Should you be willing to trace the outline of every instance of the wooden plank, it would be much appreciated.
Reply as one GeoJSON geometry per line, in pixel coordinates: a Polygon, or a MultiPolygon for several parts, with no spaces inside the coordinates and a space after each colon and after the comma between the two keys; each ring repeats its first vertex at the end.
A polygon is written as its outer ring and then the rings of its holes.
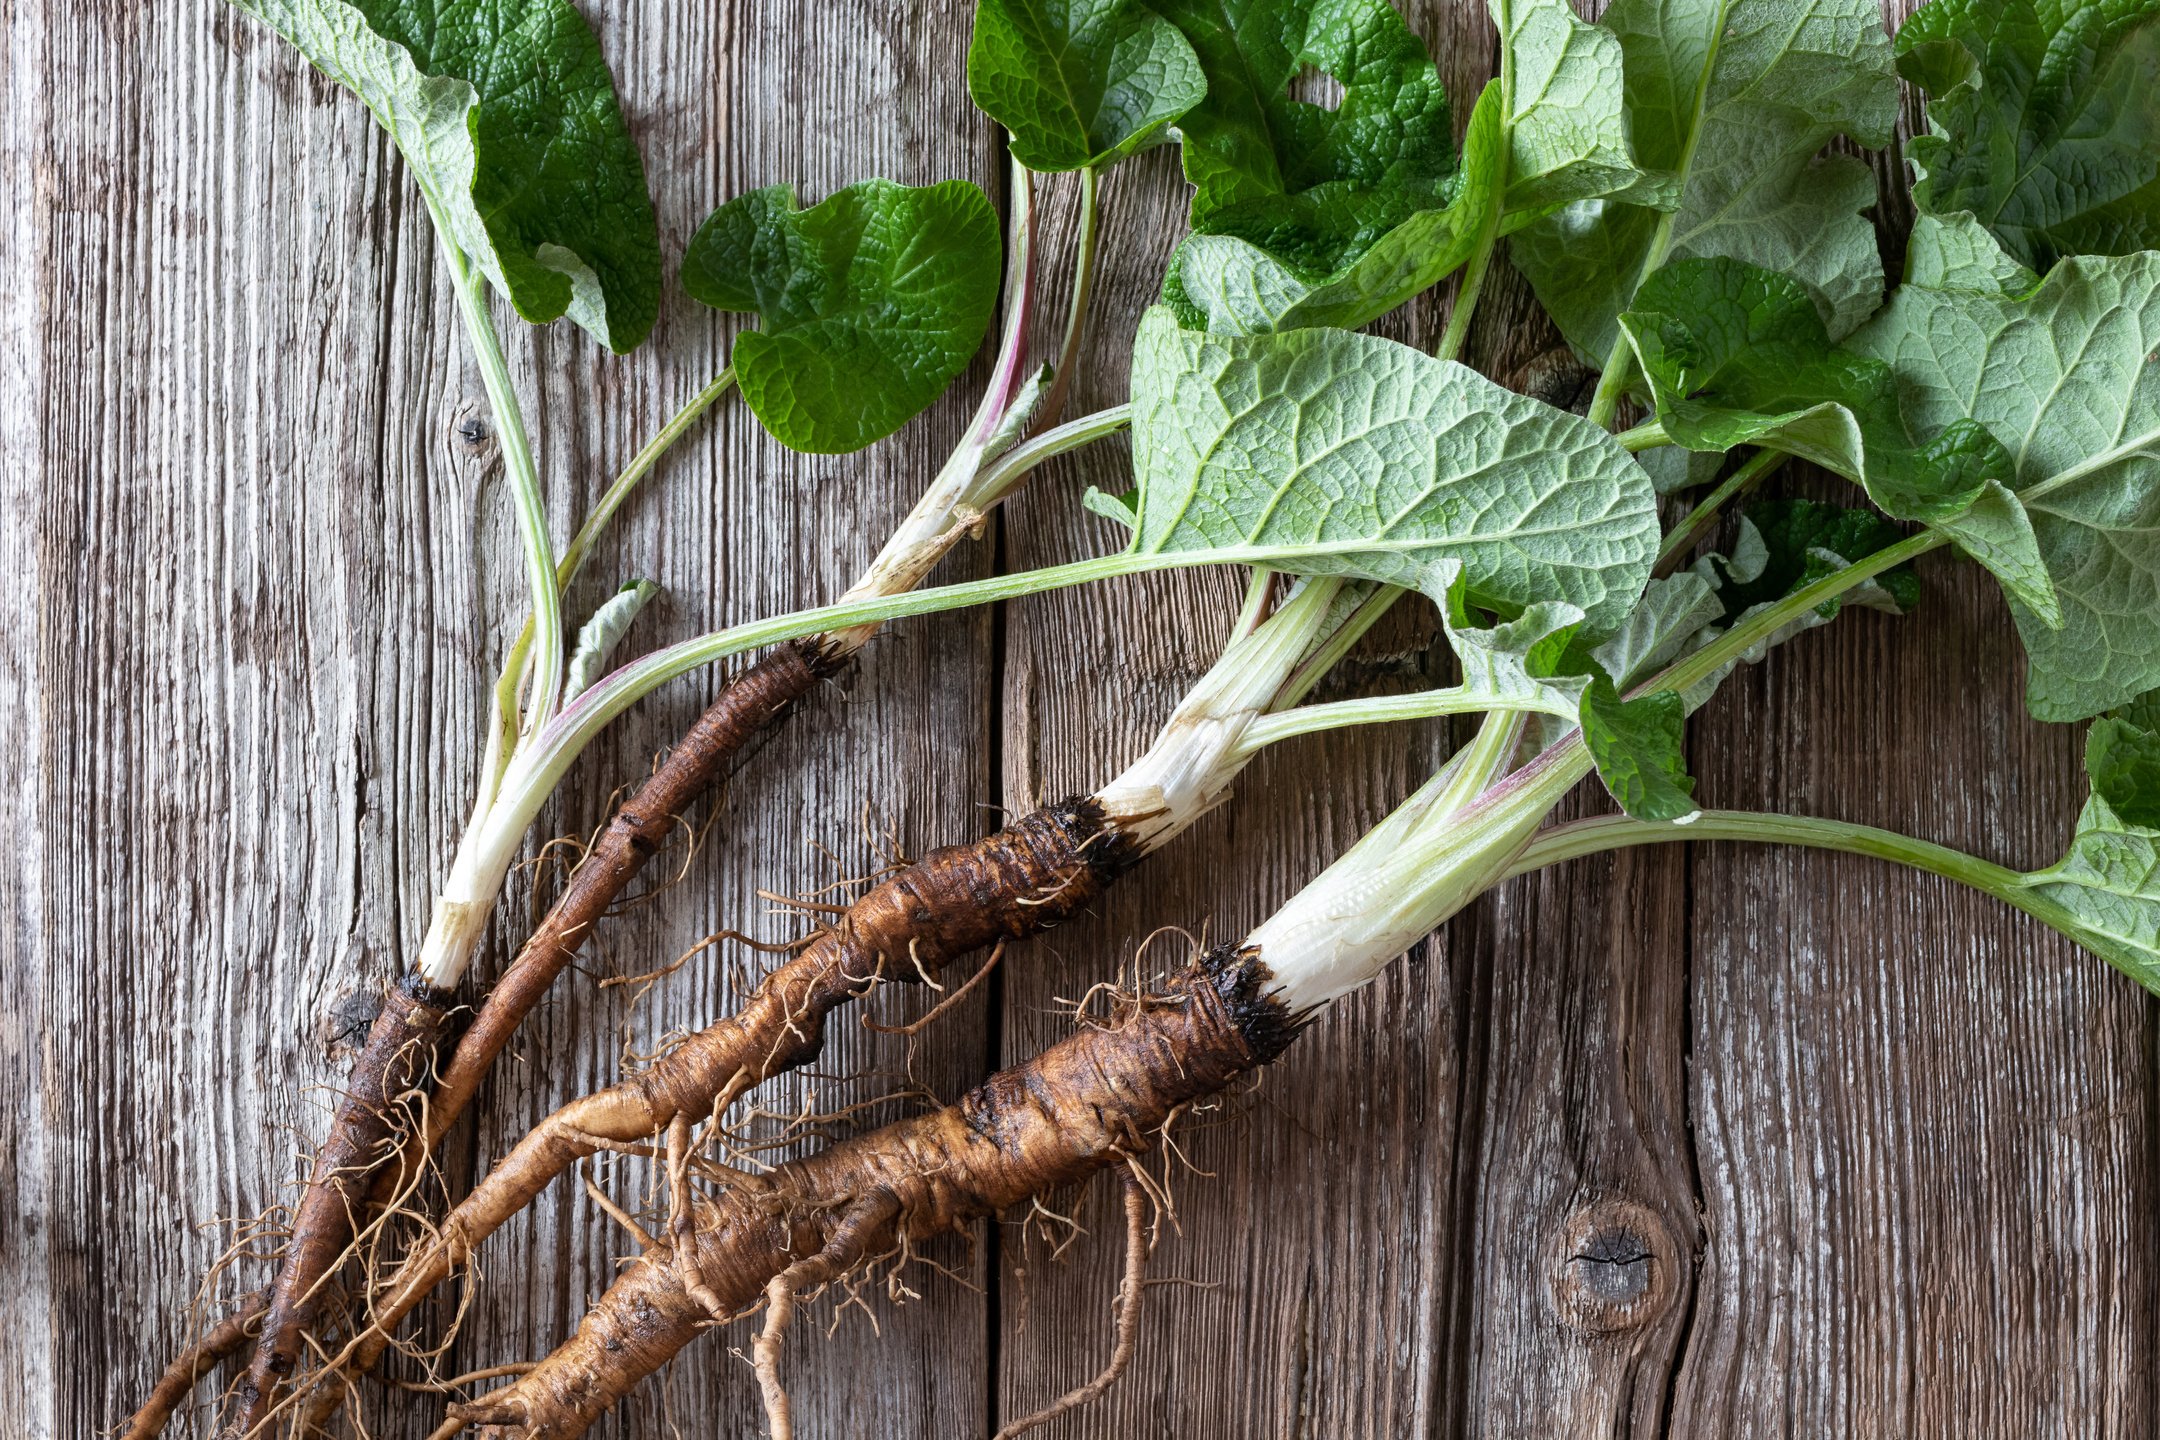
{"type": "MultiPolygon", "coordinates": [[[[9,315],[35,304],[38,383],[8,391],[8,475],[38,503],[23,539],[38,559],[9,662],[39,682],[35,708],[9,706],[9,734],[36,754],[26,846],[44,858],[10,930],[33,989],[8,988],[32,1063],[11,1085],[14,1173],[35,1209],[9,1271],[49,1312],[26,1347],[27,1434],[87,1435],[120,1417],[178,1342],[190,1294],[223,1241],[194,1227],[283,1199],[347,1060],[320,1018],[357,1015],[412,951],[466,805],[485,684],[519,613],[516,549],[489,443],[461,432],[485,411],[410,184],[364,113],[249,19],[208,1],[96,15],[62,7],[10,37],[9,165],[36,177],[50,206],[9,235],[24,251],[9,315]]],[[[793,179],[813,197],[864,173],[999,182],[997,147],[955,88],[967,25],[888,4],[846,11],[777,1],[757,7],[594,10],[644,144],[671,251],[718,200],[751,185],[793,179]]],[[[730,795],[683,888],[610,928],[598,969],[647,970],[719,925],[784,933],[755,890],[793,891],[872,868],[863,813],[911,848],[973,829],[992,786],[986,618],[908,625],[807,711],[730,795]]],[[[586,605],[634,568],[672,591],[638,636],[652,643],[836,594],[957,437],[971,405],[966,385],[898,438],[858,461],[790,456],[734,407],[698,435],[633,511],[577,600],[586,605]]],[[[566,328],[505,331],[561,533],[636,444],[715,371],[733,325],[673,299],[653,347],[615,361],[566,328]]],[[[687,968],[639,1010],[575,978],[510,1061],[467,1156],[494,1154],[554,1103],[617,1077],[620,1053],[729,1007],[725,965],[687,968]]],[[[449,1368],[544,1351],[609,1279],[626,1243],[567,1185],[503,1235],[449,1368]]],[[[887,1346],[854,1324],[827,1346],[833,1380],[804,1390],[805,1429],[833,1434],[869,1396],[925,1435],[958,1403],[980,1408],[984,1307],[964,1294],[887,1319],[887,1346]]],[[[687,684],[648,705],[588,762],[542,826],[582,829],[703,702],[687,684]]],[[[625,1409],[608,1433],[645,1433],[666,1413],[754,1422],[752,1378],[715,1342],[625,1409]]],[[[830,1067],[889,1076],[904,1050],[842,1026],[830,1067]]],[[[373,1435],[425,1435],[440,1414],[377,1395],[367,1407],[373,1435]]],[[[951,1090],[980,1063],[965,1043],[924,1058],[925,1082],[951,1090]]],[[[973,547],[952,569],[979,574],[988,547],[973,547]]]]}
{"type": "MultiPolygon", "coordinates": [[[[758,6],[590,9],[633,110],[671,256],[715,203],[759,185],[794,182],[807,203],[865,174],[919,183],[960,175],[1000,195],[1002,152],[959,90],[928,78],[959,74],[969,29],[958,11],[925,17],[898,3],[838,10],[804,0],[766,0],[758,6]]],[[[974,831],[991,792],[989,617],[976,615],[902,624],[872,646],[862,666],[804,709],[730,786],[705,851],[664,903],[639,909],[606,939],[618,970],[648,970],[722,926],[783,938],[802,929],[755,894],[798,892],[870,872],[887,857],[866,843],[866,828],[913,851],[974,831]]],[[[620,536],[621,565],[595,573],[595,598],[635,566],[654,566],[675,597],[651,642],[834,598],[859,572],[958,439],[988,370],[980,363],[925,417],[860,457],[798,457],[770,440],[739,403],[727,406],[694,457],[666,475],[666,505],[645,504],[620,536]]],[[[944,1435],[935,1417],[979,1404],[986,1313],[979,1298],[958,1291],[948,1302],[879,1314],[881,1341],[859,1313],[821,1344],[831,1302],[807,1310],[796,1350],[797,1418],[805,1434],[843,1434],[868,1407],[890,1417],[885,1434],[944,1435]]],[[[735,327],[673,296],[651,351],[627,366],[610,364],[569,333],[539,335],[531,379],[555,423],[546,454],[592,486],[719,366],[735,327]]],[[[667,1033],[730,1012],[740,988],[725,965],[704,960],[673,978],[631,1015],[619,997],[581,987],[532,1031],[531,1054],[568,1058],[573,1074],[496,1090],[478,1140],[479,1154],[499,1154],[549,1107],[618,1078],[623,1046],[650,1053],[667,1033]]],[[[565,1335],[631,1246],[582,1199],[563,1196],[503,1232],[497,1272],[542,1267],[543,1284],[490,1287],[481,1321],[449,1362],[453,1371],[544,1352],[565,1335]]],[[[700,1345],[618,1411],[606,1433],[650,1434],[665,1422],[754,1432],[763,1420],[753,1378],[729,1334],[700,1345]]],[[[663,698],[613,742],[564,810],[598,818],[604,794],[696,715],[707,695],[688,690],[663,698]]],[[[833,1025],[820,1075],[867,1078],[858,1087],[813,1085],[825,1103],[886,1090],[905,1068],[906,1046],[843,1020],[833,1025]]],[[[928,1048],[915,1071],[923,1085],[950,1093],[977,1072],[984,1013],[979,1003],[952,1017],[949,1044],[928,1048]]],[[[966,547],[944,577],[984,573],[987,546],[966,547]]],[[[650,1177],[637,1165],[618,1170],[617,1192],[636,1194],[650,1177]]],[[[792,1108],[803,1086],[771,1086],[765,1103],[792,1108]]],[[[958,1265],[966,1251],[956,1244],[934,1257],[958,1265]]]]}
{"type": "MultiPolygon", "coordinates": [[[[483,682],[517,607],[515,547],[488,448],[459,434],[483,409],[410,188],[360,111],[232,10],[195,0],[145,11],[10,7],[0,171],[22,197],[4,228],[0,377],[0,482],[21,525],[0,526],[0,741],[27,758],[0,793],[26,853],[0,934],[0,1184],[15,1198],[0,1280],[43,1320],[0,1341],[0,1432],[84,1435],[118,1418],[168,1351],[221,1236],[192,1228],[285,1194],[346,1058],[323,1015],[356,1016],[410,952],[461,817],[483,682]]],[[[2148,1434],[2156,1423],[2153,1006],[2089,957],[1944,885],[1854,861],[1705,846],[1571,865],[1478,905],[1324,1024],[1256,1091],[1193,1123],[1174,1182],[1182,1228],[1158,1249],[1151,1292],[1134,1374],[1060,1434],[2148,1434]]],[[[979,832],[993,798],[1014,811],[1112,774],[1215,651],[1236,594],[1228,576],[1131,581],[898,630],[733,786],[685,884],[611,926],[597,971],[645,970],[720,925],[784,934],[754,891],[801,889],[868,869],[862,806],[911,849],[979,832]]],[[[2066,833],[2077,736],[2022,719],[2002,608],[1979,579],[1937,566],[1920,616],[1845,620],[1745,675],[1693,727],[1704,796],[1890,824],[2024,865],[2048,858],[2066,833]]],[[[817,195],[862,173],[999,182],[995,144],[960,90],[965,13],[773,0],[751,8],[593,10],[640,129],[671,249],[719,198],[778,179],[817,195]]],[[[1308,742],[1262,760],[1233,804],[1105,900],[1099,914],[1019,953],[987,1001],[907,1048],[840,1025],[826,1099],[883,1088],[906,1068],[938,1095],[1065,1032],[1058,1010],[1166,920],[1233,934],[1280,901],[1431,768],[1439,736],[1394,731],[1308,742]]],[[[587,604],[633,567],[673,593],[639,632],[653,642],[830,594],[854,572],[963,422],[968,386],[894,441],[853,462],[790,457],[732,406],[688,445],[580,595],[587,604]]],[[[1056,1264],[1008,1224],[986,1296],[915,1274],[923,1298],[790,1351],[804,1434],[949,1435],[1031,1407],[1094,1370],[1107,1350],[1117,1228],[1103,1186],[1069,1208],[1090,1234],[1056,1264]]],[[[652,348],[616,362],[564,329],[507,336],[565,533],[581,498],[720,363],[731,326],[673,300],[652,348]]],[[[454,1182],[562,1099],[615,1078],[623,1054],[727,1007],[728,966],[701,960],[637,1007],[581,978],[540,1018],[449,1163],[454,1182]]],[[[538,1353],[564,1334],[628,1246],[567,1186],[502,1236],[448,1369],[538,1353]]],[[[1074,412],[1122,398],[1127,337],[1182,223],[1174,160],[1157,152],[1113,177],[1103,303],[1074,412]]],[[[728,1338],[705,1342],[603,1429],[612,1435],[755,1427],[756,1398],[728,1338]]],[[[1003,528],[1006,566],[1063,559],[1110,543],[1072,495],[1124,474],[1117,446],[1046,470],[1003,528]]],[[[1490,373],[1565,403],[1577,374],[1505,276],[1491,291],[1470,352],[1490,373]]],[[[580,830],[703,701],[687,684],[603,745],[544,824],[580,830]]],[[[1491,66],[1482,8],[1434,1],[1413,15],[1464,100],[1491,66]]],[[[1434,675],[1431,629],[1409,620],[1364,649],[1363,674],[1410,684],[1434,675]]],[[[372,1434],[424,1436],[429,1408],[376,1396],[372,1434]]],[[[1439,306],[1421,303],[1392,333],[1429,343],[1439,306]]],[[[1063,189],[1044,220],[1055,271],[1063,189]]],[[[602,1172],[634,1199],[642,1172],[602,1172]]]]}

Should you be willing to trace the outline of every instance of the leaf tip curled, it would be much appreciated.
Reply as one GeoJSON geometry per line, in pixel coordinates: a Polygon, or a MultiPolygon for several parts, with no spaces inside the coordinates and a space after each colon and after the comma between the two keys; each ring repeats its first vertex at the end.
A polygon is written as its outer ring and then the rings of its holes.
{"type": "Polygon", "coordinates": [[[1130,530],[1137,531],[1139,523],[1137,488],[1114,496],[1092,485],[1083,494],[1082,501],[1084,508],[1093,513],[1113,520],[1130,530]]]}

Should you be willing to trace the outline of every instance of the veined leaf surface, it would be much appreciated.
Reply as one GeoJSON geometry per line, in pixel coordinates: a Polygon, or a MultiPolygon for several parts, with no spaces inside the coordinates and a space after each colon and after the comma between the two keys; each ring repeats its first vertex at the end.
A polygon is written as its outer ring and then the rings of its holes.
{"type": "Polygon", "coordinates": [[[1138,491],[1133,548],[1142,553],[1252,547],[1271,552],[1270,564],[1301,573],[1350,574],[1442,595],[1457,563],[1470,601],[1509,617],[1543,600],[1579,607],[1592,634],[1614,628],[1639,597],[1660,537],[1650,479],[1611,437],[1581,418],[1501,388],[1467,368],[1376,337],[1318,328],[1247,338],[1183,330],[1160,306],[1144,319],[1136,341],[1132,381],[1134,454],[1138,491]]]}
{"type": "Polygon", "coordinates": [[[1789,278],[1727,259],[1690,259],[1664,266],[1645,281],[1622,320],[1668,436],[1692,450],[1719,452],[1744,443],[1766,446],[1814,462],[1859,483],[1887,514],[1939,528],[1961,544],[2050,625],[2060,623],[2060,610],[2029,517],[2008,486],[2015,476],[2010,455],[1982,425],[1962,418],[1922,443],[1908,431],[1890,364],[1832,343],[1806,290],[1789,278]]]}
{"type": "Polygon", "coordinates": [[[2062,913],[2042,917],[2149,989],[2160,992],[2160,830],[2160,712],[2149,697],[2095,723],[2088,737],[2086,763],[2092,789],[2065,857],[2051,868],[2021,877],[2021,884],[2062,913]]]}
{"type": "Polygon", "coordinates": [[[1107,165],[1147,143],[1204,97],[1207,86],[1197,56],[1177,28],[1136,0],[979,0],[967,65],[969,90],[977,106],[1009,131],[1012,155],[1032,170],[1052,172],[1107,165]]]}
{"type": "Polygon", "coordinates": [[[1887,143],[1896,107],[1895,79],[1875,0],[1616,0],[1602,22],[1620,39],[1631,137],[1639,165],[1678,175],[1679,207],[1668,215],[1620,199],[1579,201],[1519,233],[1511,255],[1571,343],[1602,361],[1618,339],[1617,320],[1644,274],[1669,257],[1728,256],[1792,275],[1807,286],[1832,335],[1843,335],[1875,309],[1883,289],[1873,228],[1861,214],[1876,198],[1872,174],[1857,159],[1819,155],[1828,141],[1843,134],[1870,146],[1887,143]]]}
{"type": "Polygon", "coordinates": [[[1905,22],[1896,39],[1900,72],[1929,93],[1930,134],[1913,138],[1906,151],[1921,174],[1913,195],[1920,207],[1938,214],[1971,211],[2018,261],[2042,271],[2069,254],[2123,254],[2160,245],[2160,0],[1932,0],[1905,22]]]}
{"type": "MultiPolygon", "coordinates": [[[[2012,608],[2029,655],[2028,705],[2038,718],[2073,721],[2119,705],[2160,685],[2160,363],[2160,253],[2065,259],[2028,294],[1902,285],[1882,314],[1851,340],[1852,349],[1888,362],[1896,371],[1906,414],[1917,432],[1938,433],[1964,420],[1983,426],[2007,452],[2014,470],[2009,482],[2028,515],[2062,611],[2059,630],[2012,594],[2012,608]]],[[[1968,266],[1960,278],[1975,285],[1984,267],[1968,266]]]]}
{"type": "Polygon", "coordinates": [[[757,313],[761,327],[738,336],[733,361],[742,395],[769,432],[794,449],[815,453],[849,453],[891,433],[935,399],[975,354],[994,314],[1000,275],[1001,233],[990,203],[976,186],[957,179],[919,188],[871,179],[846,187],[810,209],[797,210],[792,186],[778,185],[751,192],[723,205],[699,228],[684,256],[681,281],[693,298],[719,309],[757,313]]]}
{"type": "Polygon", "coordinates": [[[450,242],[466,254],[529,322],[542,323],[567,315],[612,350],[626,352],[646,338],[658,314],[660,274],[657,233],[641,160],[621,113],[608,67],[585,20],[569,0],[235,0],[287,38],[320,70],[359,96],[397,143],[450,242]]]}

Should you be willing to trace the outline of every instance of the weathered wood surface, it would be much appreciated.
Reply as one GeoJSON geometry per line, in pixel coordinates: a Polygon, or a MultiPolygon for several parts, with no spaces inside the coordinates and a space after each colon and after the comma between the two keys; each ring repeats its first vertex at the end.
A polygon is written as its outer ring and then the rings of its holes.
{"type": "MultiPolygon", "coordinates": [[[[0,795],[19,852],[0,933],[0,1246],[0,1434],[80,1437],[118,1420],[181,1337],[194,1286],[227,1237],[211,1224],[285,1199],[346,1057],[334,1027],[403,963],[461,818],[488,667],[507,639],[519,575],[479,399],[419,206],[366,117],[252,24],[210,0],[148,7],[16,3],[5,14],[0,176],[11,192],[0,259],[1,745],[14,761],[0,795]]],[[[2090,957],[1950,886],[1846,858],[1679,846],[1565,867],[1475,907],[1320,1026],[1258,1090],[1191,1124],[1156,1276],[1134,1373],[1101,1405],[1055,1427],[1063,1436],[1637,1435],[2140,1436],[2156,1428],[2153,1007],[2090,957]]],[[[895,630],[855,676],[813,701],[730,792],[682,884],[609,928],[594,974],[647,970],[721,924],[785,935],[756,890],[806,891],[877,863],[865,829],[917,850],[1111,774],[1214,650],[1236,596],[1225,575],[1130,581],[895,630]]],[[[1983,584],[1939,566],[1923,614],[1841,621],[1738,680],[1692,726],[1704,795],[1903,827],[2019,864],[2054,853],[2078,792],[2073,736],[2023,719],[2003,608],[1983,584]]],[[[761,2],[591,9],[640,130],[671,249],[714,202],[754,184],[967,175],[1004,195],[995,141],[960,87],[966,7],[761,2]]],[[[1058,1010],[1165,923],[1225,935],[1261,916],[1408,790],[1443,748],[1431,729],[1311,740],[1262,760],[1238,799],[925,1037],[912,1074],[939,1095],[1060,1033],[1058,1010]]],[[[1117,1228],[1105,1193],[1074,1207],[1089,1232],[1058,1264],[1009,1224],[971,1288],[919,1272],[921,1298],[790,1349],[803,1433],[945,1436],[983,1432],[1093,1370],[1106,1350],[1117,1228]]],[[[670,587],[647,641],[810,601],[843,585],[965,419],[964,392],[857,461],[794,458],[727,406],[630,515],[587,597],[634,569],[670,587]]],[[[563,530],[616,464],[720,363],[730,326],[673,301],[652,347],[612,361],[562,327],[508,340],[563,530]]],[[[730,967],[701,959],[637,1004],[578,976],[533,1027],[450,1162],[455,1181],[557,1102],[616,1076],[622,1055],[725,1006],[730,967]]],[[[448,1370],[535,1355],[564,1334],[627,1244],[567,1185],[498,1239],[448,1370]]],[[[1110,258],[1079,406],[1120,395],[1130,328],[1178,228],[1174,162],[1160,153],[1120,169],[1106,190],[1110,258]]],[[[715,1337],[611,1421],[609,1434],[754,1433],[750,1371],[715,1337]]],[[[951,574],[1070,557],[1104,539],[1072,498],[1123,463],[1113,452],[1052,468],[951,574]]],[[[576,831],[702,703],[689,685],[647,707],[589,761],[546,823],[576,831]]],[[[1470,357],[1504,380],[1564,398],[1573,377],[1511,279],[1491,294],[1470,357]]],[[[1491,71],[1482,5],[1429,0],[1411,12],[1460,97],[1491,71]]],[[[879,1087],[908,1067],[906,1046],[844,1025],[829,1068],[879,1087]]],[[[1361,674],[1412,678],[1433,661],[1414,618],[1366,647],[1361,674]]],[[[429,1408],[378,1388],[366,1409],[373,1436],[424,1436],[429,1408]]],[[[1423,301],[1392,332],[1429,341],[1442,310],[1423,301]]]]}

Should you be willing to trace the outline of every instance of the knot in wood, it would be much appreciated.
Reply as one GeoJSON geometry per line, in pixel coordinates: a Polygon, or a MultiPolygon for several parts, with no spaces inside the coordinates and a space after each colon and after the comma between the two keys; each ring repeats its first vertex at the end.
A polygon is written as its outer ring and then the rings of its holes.
{"type": "Polygon", "coordinates": [[[1634,1201],[1614,1197],[1597,1200],[1573,1212],[1548,1248],[1547,1279],[1551,1305],[1561,1321],[1584,1334],[1603,1334],[1649,1326],[1669,1309],[1679,1288],[1681,1252],[1671,1227],[1653,1211],[1634,1201]]]}
{"type": "Polygon", "coordinates": [[[463,413],[453,424],[453,429],[464,452],[471,455],[479,455],[486,452],[494,438],[494,433],[489,420],[468,402],[463,413]]]}

